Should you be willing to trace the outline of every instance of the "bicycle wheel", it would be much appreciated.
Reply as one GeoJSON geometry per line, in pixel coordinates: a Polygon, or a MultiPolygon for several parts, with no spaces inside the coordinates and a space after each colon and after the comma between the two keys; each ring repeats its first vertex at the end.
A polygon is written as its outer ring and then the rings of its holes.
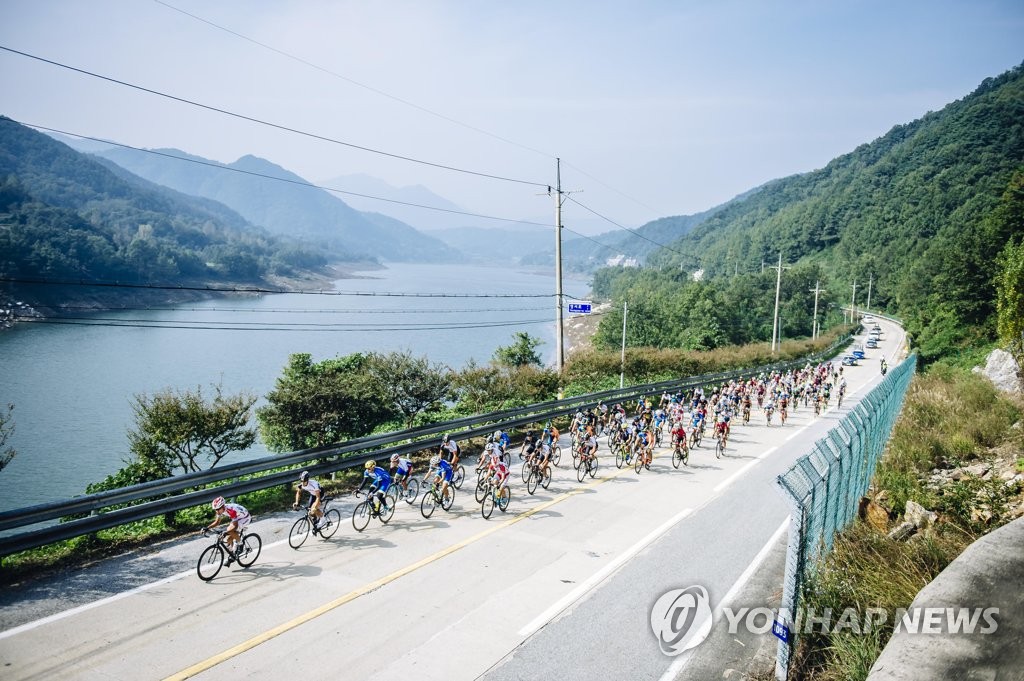
{"type": "Polygon", "coordinates": [[[559,464],[561,455],[561,450],[560,446],[556,446],[552,448],[552,452],[550,462],[556,466],[559,464]]]}
{"type": "Polygon", "coordinates": [[[548,489],[552,479],[552,476],[550,468],[546,468],[543,474],[543,477],[541,481],[541,485],[544,489],[548,489]]]}
{"type": "Polygon", "coordinates": [[[224,551],[217,543],[206,548],[200,555],[197,565],[197,573],[199,578],[204,581],[210,581],[219,573],[224,561],[224,551]]]}
{"type": "Polygon", "coordinates": [[[371,514],[369,500],[365,500],[356,505],[353,511],[352,522],[354,529],[358,532],[362,532],[369,524],[371,514]]]}
{"type": "Polygon", "coordinates": [[[511,492],[509,488],[506,487],[502,489],[502,493],[497,502],[498,507],[503,513],[506,512],[509,505],[511,496],[511,492]]]}
{"type": "Polygon", "coordinates": [[[503,463],[505,463],[506,467],[511,466],[511,459],[510,455],[507,451],[503,452],[500,458],[503,463]]]}
{"type": "Polygon", "coordinates": [[[465,470],[464,466],[460,464],[454,471],[453,478],[451,482],[457,490],[461,488],[465,479],[465,470]]]}
{"type": "Polygon", "coordinates": [[[528,494],[532,495],[534,494],[539,483],[540,473],[538,470],[534,469],[530,473],[526,482],[528,494]]]}
{"type": "Polygon", "coordinates": [[[578,481],[581,482],[583,481],[587,473],[586,469],[586,465],[581,462],[576,469],[576,473],[578,481]]]}
{"type": "Polygon", "coordinates": [[[690,453],[688,448],[683,448],[682,451],[682,461],[683,465],[688,465],[688,462],[690,453]]]}
{"type": "Polygon", "coordinates": [[[644,455],[642,451],[634,453],[634,462],[633,462],[635,473],[639,474],[643,468],[644,455]]]}
{"type": "Polygon", "coordinates": [[[478,480],[475,492],[475,498],[478,503],[482,502],[485,496],[489,491],[489,484],[482,478],[478,480]]]}
{"type": "Polygon", "coordinates": [[[523,482],[528,482],[532,468],[532,463],[530,458],[527,458],[523,463],[521,474],[523,482]]]}
{"type": "Polygon", "coordinates": [[[408,485],[404,495],[404,499],[408,505],[414,504],[418,496],[420,483],[418,479],[412,478],[408,481],[408,485]]]}
{"type": "Polygon", "coordinates": [[[580,449],[578,447],[574,447],[573,452],[573,462],[574,468],[578,470],[580,467],[582,458],[580,449]]]}
{"type": "Polygon", "coordinates": [[[396,506],[401,496],[401,488],[399,484],[392,483],[385,494],[385,498],[390,506],[396,506]]]}
{"type": "Polygon", "coordinates": [[[437,503],[437,499],[434,488],[432,488],[425,491],[424,495],[421,501],[421,513],[423,517],[429,519],[435,510],[437,503]]]}
{"type": "Polygon", "coordinates": [[[310,527],[310,523],[308,516],[304,516],[295,521],[289,532],[288,541],[289,545],[294,549],[298,549],[308,538],[310,527]]]}
{"type": "Polygon", "coordinates": [[[236,550],[237,562],[243,567],[247,568],[253,564],[257,559],[261,551],[262,541],[259,535],[255,534],[246,534],[242,539],[241,545],[236,550]]]}
{"type": "Polygon", "coordinates": [[[444,491],[441,498],[441,507],[446,511],[450,511],[454,501],[454,497],[455,493],[451,487],[447,487],[444,491]]]}
{"type": "Polygon", "coordinates": [[[725,446],[723,440],[719,437],[716,447],[716,458],[721,458],[725,450],[725,446]]]}
{"type": "Polygon", "coordinates": [[[587,471],[591,478],[595,478],[599,463],[596,453],[589,457],[587,464],[587,471]]]}
{"type": "Polygon", "coordinates": [[[493,511],[495,503],[493,493],[489,492],[483,499],[481,502],[481,511],[483,519],[489,519],[493,511]]]}
{"type": "Polygon", "coordinates": [[[682,461],[682,455],[681,448],[677,446],[673,452],[672,463],[673,467],[678,469],[680,464],[682,461]]]}
{"type": "Polygon", "coordinates": [[[319,526],[320,536],[325,539],[330,538],[337,530],[340,525],[341,519],[341,513],[336,509],[329,509],[324,514],[319,526]]]}
{"type": "Polygon", "coordinates": [[[390,495],[385,495],[384,505],[380,510],[379,516],[382,523],[387,524],[394,515],[397,504],[390,495]]]}
{"type": "Polygon", "coordinates": [[[624,451],[621,444],[617,443],[612,446],[612,451],[614,458],[616,467],[621,469],[625,463],[625,458],[624,451]]]}

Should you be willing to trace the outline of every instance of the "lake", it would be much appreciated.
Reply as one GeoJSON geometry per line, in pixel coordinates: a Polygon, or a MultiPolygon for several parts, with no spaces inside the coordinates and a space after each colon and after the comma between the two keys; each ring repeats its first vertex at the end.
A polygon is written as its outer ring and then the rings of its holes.
{"type": "MultiPolygon", "coordinates": [[[[212,384],[221,383],[228,394],[246,391],[261,397],[272,389],[290,353],[307,352],[317,361],[352,352],[406,350],[460,370],[471,358],[486,364],[498,346],[509,345],[516,330],[544,339],[540,349],[548,363],[554,363],[554,277],[493,266],[390,264],[385,268],[335,282],[338,295],[281,294],[224,298],[160,308],[89,313],[85,319],[92,325],[22,324],[0,334],[0,404],[14,403],[15,432],[8,442],[19,453],[0,474],[0,511],[59,500],[84,493],[85,486],[118,470],[129,453],[126,432],[134,423],[131,407],[133,395],[168,389],[202,389],[212,396],[212,384]],[[495,297],[465,297],[473,293],[495,297]]],[[[583,298],[590,291],[587,281],[564,279],[564,294],[583,298]]],[[[259,442],[249,451],[229,455],[228,461],[268,454],[259,442]]]]}

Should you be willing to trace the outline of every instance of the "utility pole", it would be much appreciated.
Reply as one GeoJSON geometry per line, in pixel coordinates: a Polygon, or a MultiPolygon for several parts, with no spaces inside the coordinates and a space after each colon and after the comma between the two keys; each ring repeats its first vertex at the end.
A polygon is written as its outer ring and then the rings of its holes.
{"type": "Polygon", "coordinates": [[[626,336],[627,302],[624,301],[623,310],[623,319],[622,344],[620,378],[620,389],[624,387],[624,368],[625,358],[626,336]]]}
{"type": "Polygon", "coordinates": [[[818,335],[817,314],[818,308],[819,294],[827,291],[819,288],[819,281],[816,280],[816,284],[814,289],[809,289],[809,291],[813,291],[815,295],[814,309],[812,325],[812,340],[816,339],[818,335]]]}
{"type": "Polygon", "coordinates": [[[871,295],[873,279],[873,274],[869,274],[869,282],[867,300],[866,311],[870,312],[871,295]]]}
{"type": "Polygon", "coordinates": [[[851,302],[851,306],[850,323],[851,325],[855,323],[856,315],[856,308],[855,304],[857,283],[855,279],[852,286],[853,288],[853,292],[851,302]]]}
{"type": "Polygon", "coordinates": [[[555,265],[556,287],[556,371],[560,377],[563,371],[564,359],[563,295],[562,274],[561,234],[562,228],[561,218],[562,198],[562,193],[560,181],[560,158],[556,158],[556,183],[555,206],[555,265]]]}
{"type": "Polygon", "coordinates": [[[788,266],[784,268],[782,264],[782,255],[780,250],[779,257],[779,262],[777,266],[773,266],[777,269],[777,281],[775,301],[775,307],[773,317],[773,331],[771,349],[772,354],[776,352],[778,344],[777,343],[779,327],[779,307],[781,283],[781,273],[783,269],[788,269],[788,266]]]}

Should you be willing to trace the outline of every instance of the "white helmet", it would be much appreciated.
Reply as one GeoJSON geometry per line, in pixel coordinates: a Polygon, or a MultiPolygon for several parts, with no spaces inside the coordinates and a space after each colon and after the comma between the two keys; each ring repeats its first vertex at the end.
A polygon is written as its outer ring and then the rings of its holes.
{"type": "Polygon", "coordinates": [[[439,454],[436,454],[431,457],[430,462],[431,467],[432,466],[436,466],[440,464],[441,458],[439,454]]]}
{"type": "Polygon", "coordinates": [[[493,435],[494,440],[497,441],[501,439],[502,433],[500,430],[496,430],[493,435]]]}

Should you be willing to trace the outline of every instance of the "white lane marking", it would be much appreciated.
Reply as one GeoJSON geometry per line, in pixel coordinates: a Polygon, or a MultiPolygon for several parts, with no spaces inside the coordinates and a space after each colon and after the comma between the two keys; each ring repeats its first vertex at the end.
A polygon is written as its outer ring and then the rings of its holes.
{"type": "Polygon", "coordinates": [[[757,459],[763,459],[765,458],[778,449],[778,445],[770,448],[758,456],[757,459]]]}
{"type": "MultiPolygon", "coordinates": [[[[195,574],[195,568],[119,593],[36,620],[5,631],[0,632],[0,640],[49,624],[122,599],[178,580],[195,574]]],[[[287,538],[264,546],[260,550],[267,550],[287,542],[287,538]]]]}
{"type": "Polygon", "coordinates": [[[787,437],[785,441],[787,442],[793,439],[798,436],[806,430],[810,426],[804,426],[791,434],[791,435],[787,437]]]}
{"type": "MultiPolygon", "coordinates": [[[[731,602],[760,567],[773,547],[780,537],[787,529],[792,518],[788,515],[779,527],[732,586],[715,609],[712,620],[720,620],[721,613],[731,602]]],[[[674,681],[697,648],[693,648],[685,652],[674,662],[670,666],[658,681],[674,681]]]]}
{"type": "Polygon", "coordinates": [[[693,508],[687,508],[678,513],[667,521],[651,532],[581,584],[575,589],[560,599],[519,630],[518,635],[525,637],[530,636],[600,583],[625,563],[687,516],[693,512],[693,508]]]}
{"type": "Polygon", "coordinates": [[[758,463],[760,459],[760,457],[749,462],[722,482],[713,488],[713,492],[717,493],[729,486],[733,482],[748,470],[758,463]]]}

